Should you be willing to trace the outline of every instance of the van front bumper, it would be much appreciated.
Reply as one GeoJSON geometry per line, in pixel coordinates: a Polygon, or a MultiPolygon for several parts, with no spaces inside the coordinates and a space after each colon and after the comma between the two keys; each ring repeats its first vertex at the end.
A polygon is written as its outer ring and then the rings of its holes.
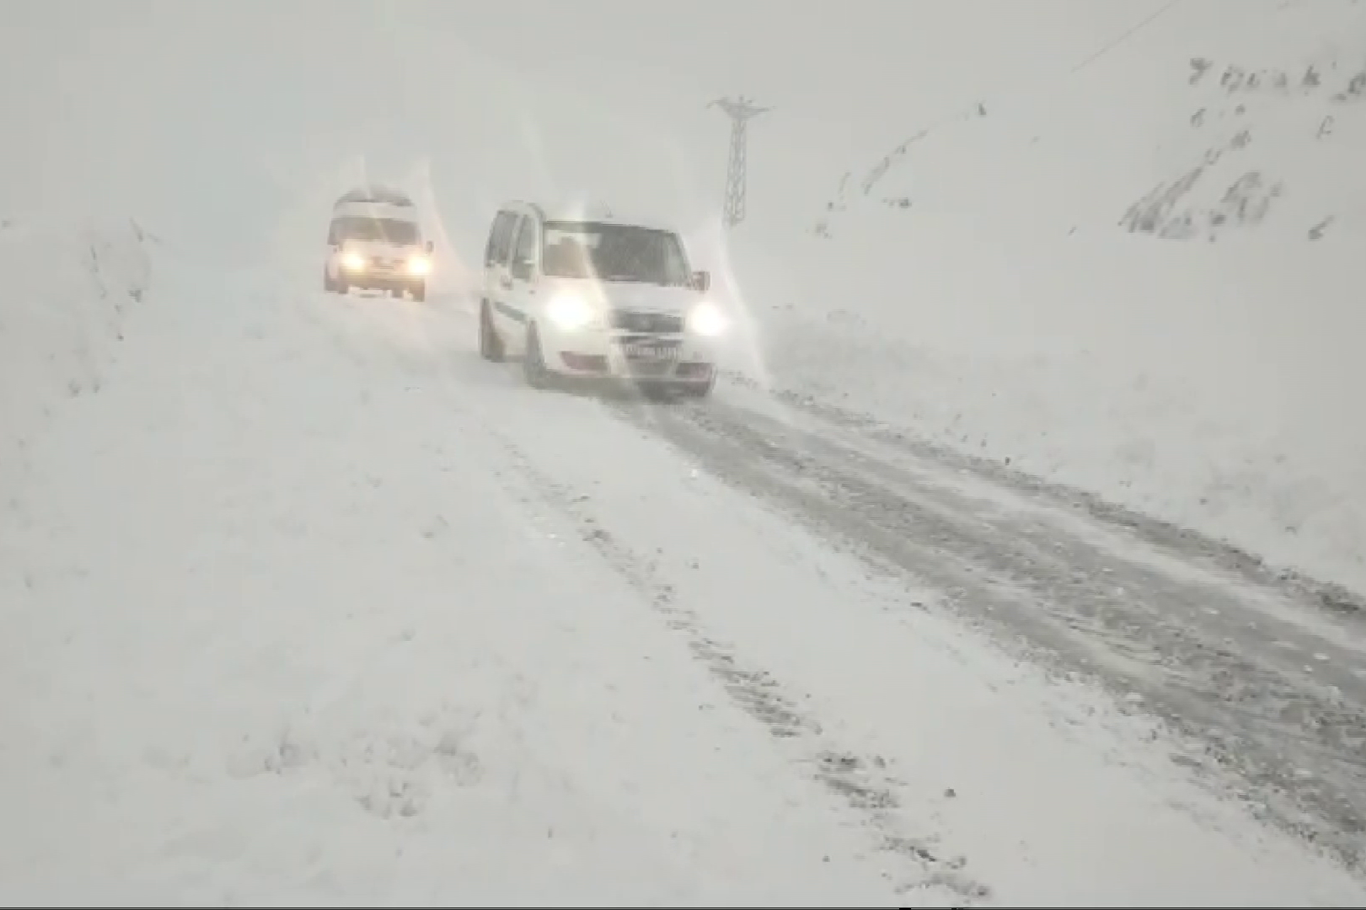
{"type": "Polygon", "coordinates": [[[547,363],[553,370],[567,376],[645,381],[655,384],[703,385],[711,381],[716,369],[716,353],[707,340],[682,334],[660,335],[620,332],[568,333],[557,332],[542,341],[547,363]]]}
{"type": "Polygon", "coordinates": [[[402,274],[387,274],[370,271],[343,275],[343,279],[348,286],[355,289],[376,290],[399,292],[421,287],[424,283],[425,278],[402,274]]]}

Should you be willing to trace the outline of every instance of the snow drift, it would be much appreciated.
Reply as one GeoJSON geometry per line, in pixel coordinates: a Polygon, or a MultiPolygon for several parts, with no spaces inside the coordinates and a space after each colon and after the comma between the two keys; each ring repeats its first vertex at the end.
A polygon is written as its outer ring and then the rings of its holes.
{"type": "Polygon", "coordinates": [[[0,425],[6,429],[0,440],[0,483],[9,484],[17,479],[10,474],[26,464],[25,449],[30,440],[66,400],[100,391],[105,371],[116,356],[125,323],[134,309],[145,302],[151,283],[151,269],[147,246],[151,242],[136,223],[88,223],[72,227],[37,227],[7,222],[0,229],[0,273],[5,276],[6,292],[0,299],[0,425]]]}

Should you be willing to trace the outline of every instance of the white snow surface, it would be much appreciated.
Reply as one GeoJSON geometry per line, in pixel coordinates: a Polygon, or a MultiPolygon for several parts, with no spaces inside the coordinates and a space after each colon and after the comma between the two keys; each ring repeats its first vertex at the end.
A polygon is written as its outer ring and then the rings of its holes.
{"type": "MultiPolygon", "coordinates": [[[[1366,888],[1172,772],[1170,748],[1145,720],[1123,717],[1081,688],[1047,681],[930,614],[895,617],[878,608],[908,594],[697,470],[660,442],[610,418],[593,399],[548,399],[476,359],[462,312],[329,298],[262,273],[221,274],[154,249],[152,280],[96,393],[67,398],[28,443],[26,471],[5,470],[2,678],[7,735],[0,750],[0,896],[7,902],[263,904],[890,905],[904,898],[944,907],[956,901],[936,875],[908,876],[791,753],[739,709],[645,601],[662,593],[811,698],[838,726],[827,735],[887,755],[910,816],[1003,905],[1353,903],[1366,888]]],[[[39,340],[58,355],[61,337],[39,340]]]]}
{"type": "Polygon", "coordinates": [[[65,2],[25,5],[1,64],[0,111],[15,138],[0,155],[0,694],[0,901],[34,903],[957,906],[978,882],[998,906],[1364,904],[1366,886],[1188,779],[1162,731],[1075,684],[1050,680],[933,613],[885,609],[914,597],[583,399],[538,396],[474,356],[466,288],[498,200],[592,194],[675,216],[748,328],[733,365],[761,385],[817,398],[1231,540],[1269,558],[1366,591],[1366,444],[1359,413],[1361,316],[1362,102],[1345,92],[1363,63],[1366,3],[1217,0],[1141,8],[1126,0],[845,3],[841,19],[768,0],[697,3],[675,18],[612,0],[567,5],[193,4],[141,0],[107,7],[65,2]],[[886,757],[908,824],[963,868],[920,870],[885,853],[852,810],[804,772],[817,757],[774,738],[736,705],[665,616],[695,616],[838,721],[829,738],[886,757]],[[317,292],[328,205],[363,176],[381,176],[414,192],[440,254],[432,306],[342,304],[317,292]],[[737,88],[776,108],[751,128],[750,220],[727,239],[715,229],[726,125],[702,103],[737,88]],[[1215,152],[1200,183],[1165,213],[1166,241],[1120,225],[1129,209],[1215,152]],[[1302,75],[1283,89],[1231,93],[1214,87],[1229,64],[1302,75]],[[1255,170],[1266,190],[1216,226],[1229,186],[1255,170]],[[1322,91],[1302,85],[1308,64],[1323,72],[1322,91]],[[879,164],[924,126],[931,134],[879,164]],[[1191,85],[1191,57],[1213,66],[1191,85]]]}
{"type": "Polygon", "coordinates": [[[9,26],[20,39],[5,58],[7,121],[24,141],[4,150],[8,172],[25,176],[0,189],[0,209],[12,215],[129,216],[225,261],[272,261],[283,271],[313,274],[319,209],[365,176],[403,185],[416,195],[442,254],[435,288],[468,287],[496,203],[507,198],[587,199],[675,216],[753,334],[734,367],[763,384],[832,401],[945,444],[1055,480],[1229,541],[1279,565],[1366,592],[1366,442],[1350,396],[1362,386],[1358,257],[1366,189],[1359,162],[1366,144],[1365,5],[1355,0],[1043,0],[1006,6],[992,0],[857,0],[830,14],[772,0],[698,0],[684,16],[662,18],[627,0],[591,0],[562,8],[515,0],[484,11],[468,6],[240,2],[224,8],[146,0],[100,9],[58,0],[30,7],[9,26]],[[740,91],[775,109],[750,125],[749,220],[727,241],[717,232],[727,124],[705,101],[740,91]]]}

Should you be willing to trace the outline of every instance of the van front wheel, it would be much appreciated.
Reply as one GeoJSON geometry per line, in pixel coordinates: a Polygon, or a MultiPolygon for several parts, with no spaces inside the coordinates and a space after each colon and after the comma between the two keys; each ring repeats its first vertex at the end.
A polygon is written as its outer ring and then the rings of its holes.
{"type": "Polygon", "coordinates": [[[528,328],[523,359],[523,369],[524,377],[528,385],[535,389],[546,389],[552,384],[553,375],[545,363],[544,356],[536,326],[533,322],[528,328]]]}
{"type": "Polygon", "coordinates": [[[506,358],[502,340],[498,335],[493,323],[488,301],[481,301],[479,320],[479,334],[478,338],[480,354],[486,360],[492,362],[501,362],[506,358]]]}

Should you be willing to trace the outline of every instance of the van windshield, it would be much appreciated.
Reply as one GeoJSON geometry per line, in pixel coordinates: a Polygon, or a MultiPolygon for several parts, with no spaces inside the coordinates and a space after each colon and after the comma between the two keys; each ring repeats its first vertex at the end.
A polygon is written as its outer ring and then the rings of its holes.
{"type": "Polygon", "coordinates": [[[690,272],[680,239],[672,231],[597,222],[550,221],[544,225],[542,271],[549,276],[572,278],[594,278],[605,281],[628,281],[670,286],[687,286],[690,282],[690,272]]]}
{"type": "Polygon", "coordinates": [[[341,242],[347,240],[370,241],[385,241],[398,245],[413,245],[419,242],[420,234],[416,223],[402,220],[359,217],[345,217],[335,220],[332,225],[331,236],[333,242],[341,242]]]}

